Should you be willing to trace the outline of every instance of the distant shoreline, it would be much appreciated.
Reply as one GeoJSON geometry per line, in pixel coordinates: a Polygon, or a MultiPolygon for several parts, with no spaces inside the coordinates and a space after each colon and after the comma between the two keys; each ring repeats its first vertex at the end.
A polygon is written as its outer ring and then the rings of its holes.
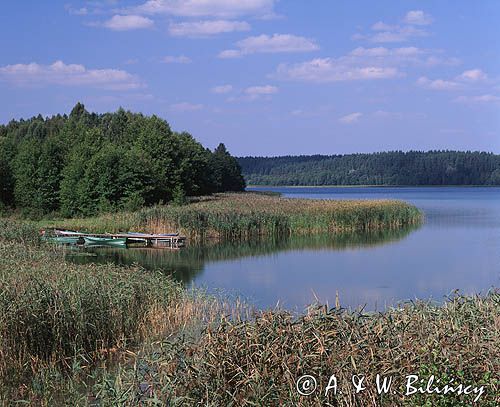
{"type": "Polygon", "coordinates": [[[247,185],[246,189],[247,188],[313,188],[500,188],[500,185],[247,185]]]}

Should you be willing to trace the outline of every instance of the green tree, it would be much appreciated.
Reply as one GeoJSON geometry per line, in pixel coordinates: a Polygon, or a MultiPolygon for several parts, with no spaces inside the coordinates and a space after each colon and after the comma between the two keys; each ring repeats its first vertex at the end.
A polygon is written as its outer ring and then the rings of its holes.
{"type": "Polygon", "coordinates": [[[213,153],[210,161],[213,177],[213,182],[217,192],[228,191],[243,191],[245,187],[245,182],[243,177],[241,174],[241,168],[237,160],[229,154],[224,144],[220,143],[213,153]]]}

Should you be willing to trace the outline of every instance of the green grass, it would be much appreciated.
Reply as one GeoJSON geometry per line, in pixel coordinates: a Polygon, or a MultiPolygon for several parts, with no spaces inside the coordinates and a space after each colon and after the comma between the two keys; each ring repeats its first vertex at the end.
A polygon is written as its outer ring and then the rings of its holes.
{"type": "Polygon", "coordinates": [[[167,277],[158,273],[144,271],[138,267],[122,268],[112,265],[75,265],[64,261],[63,254],[51,247],[42,247],[37,243],[38,231],[28,225],[8,222],[1,220],[0,238],[0,382],[10,388],[14,398],[19,385],[30,381],[41,370],[53,369],[70,370],[73,359],[80,357],[90,361],[95,360],[104,352],[140,343],[144,338],[159,329],[161,322],[160,316],[168,311],[172,303],[181,297],[182,289],[167,277]]]}
{"type": "Polygon", "coordinates": [[[296,199],[288,199],[273,195],[257,193],[225,193],[196,200],[185,206],[164,205],[144,208],[136,212],[106,214],[96,218],[43,221],[40,225],[44,227],[56,226],[95,232],[114,232],[131,230],[158,233],[178,231],[192,238],[212,237],[226,239],[243,239],[256,236],[274,237],[305,234],[336,233],[394,228],[418,224],[423,217],[418,208],[400,201],[343,201],[296,199]]]}
{"type": "Polygon", "coordinates": [[[78,265],[66,262],[60,249],[40,243],[35,226],[0,219],[0,404],[56,405],[143,406],[166,405],[173,406],[322,405],[345,406],[435,406],[448,407],[472,405],[473,396],[404,395],[404,376],[417,373],[424,380],[433,374],[445,384],[453,378],[456,382],[486,387],[478,405],[494,407],[500,404],[500,292],[494,291],[485,296],[466,297],[455,295],[442,305],[422,302],[408,303],[382,313],[370,313],[318,306],[300,315],[277,309],[255,313],[245,304],[224,304],[198,291],[188,293],[162,274],[133,267],[118,267],[112,264],[78,265]],[[295,387],[296,379],[305,373],[316,376],[321,390],[308,397],[299,396],[295,387]],[[382,396],[376,393],[374,377],[377,373],[395,377],[394,392],[382,396]],[[342,393],[325,397],[324,390],[331,373],[337,376],[342,393]],[[349,383],[354,374],[366,376],[366,390],[356,395],[349,383]]]}

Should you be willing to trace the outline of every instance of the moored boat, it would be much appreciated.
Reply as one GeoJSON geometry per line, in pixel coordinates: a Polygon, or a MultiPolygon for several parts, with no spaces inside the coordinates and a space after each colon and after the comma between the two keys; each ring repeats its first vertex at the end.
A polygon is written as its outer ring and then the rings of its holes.
{"type": "Polygon", "coordinates": [[[42,239],[47,242],[58,244],[62,244],[73,245],[79,244],[81,242],[80,237],[76,236],[43,236],[42,239]]]}
{"type": "Polygon", "coordinates": [[[126,246],[127,240],[127,238],[98,237],[90,236],[84,236],[84,240],[86,245],[96,245],[117,246],[126,246]]]}

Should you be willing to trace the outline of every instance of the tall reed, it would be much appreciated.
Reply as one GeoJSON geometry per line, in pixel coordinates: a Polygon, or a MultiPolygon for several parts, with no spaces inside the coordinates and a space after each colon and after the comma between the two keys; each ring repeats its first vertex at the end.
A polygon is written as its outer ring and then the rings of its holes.
{"type": "Polygon", "coordinates": [[[485,297],[453,297],[443,307],[423,302],[409,303],[381,314],[369,314],[319,306],[298,317],[286,311],[273,310],[260,313],[254,318],[244,321],[225,318],[194,343],[163,341],[134,355],[133,360],[95,385],[94,390],[110,405],[119,397],[131,406],[139,402],[175,406],[193,405],[214,406],[324,406],[434,406],[449,407],[474,405],[498,407],[500,398],[500,292],[493,292],[485,297]],[[422,382],[415,385],[425,388],[431,376],[435,377],[433,387],[447,384],[469,386],[469,394],[408,393],[406,387],[407,375],[417,375],[422,382]],[[302,375],[312,375],[317,381],[317,390],[308,396],[300,395],[295,384],[302,375]],[[376,374],[392,378],[392,386],[387,393],[379,393],[376,384],[376,374]],[[352,383],[353,376],[365,376],[363,391],[358,393],[352,383]],[[332,375],[336,376],[338,391],[326,391],[332,375]],[[476,403],[471,387],[485,388],[476,403]],[[148,366],[148,375],[141,374],[137,366],[148,366]],[[109,388],[104,388],[103,383],[116,383],[109,388]],[[138,389],[134,394],[127,389],[138,389]]]}
{"type": "MultiPolygon", "coordinates": [[[[96,360],[100,353],[139,343],[147,336],[160,329],[163,322],[159,316],[167,314],[172,304],[182,296],[182,288],[168,277],[156,272],[148,272],[136,267],[123,268],[111,264],[97,265],[78,265],[66,262],[61,252],[30,244],[21,244],[13,231],[5,232],[10,227],[6,221],[2,221],[5,228],[0,237],[0,388],[10,383],[15,389],[16,384],[29,382],[35,373],[50,367],[70,370],[73,358],[81,356],[88,360],[96,360]],[[13,240],[6,240],[5,235],[14,236],[13,240]]],[[[20,229],[21,241],[25,242],[25,231],[20,229]]]]}
{"type": "MultiPolygon", "coordinates": [[[[422,216],[418,209],[404,202],[383,200],[375,201],[342,201],[299,199],[289,199],[271,195],[255,193],[227,193],[198,199],[185,206],[164,205],[144,208],[136,212],[107,214],[97,218],[60,220],[56,225],[77,229],[82,229],[97,232],[116,232],[120,230],[138,230],[159,233],[178,231],[192,238],[212,237],[226,239],[239,239],[257,236],[271,237],[323,233],[335,233],[395,228],[417,224],[421,221],[422,216]]],[[[46,226],[56,224],[45,222],[46,226]]]]}

